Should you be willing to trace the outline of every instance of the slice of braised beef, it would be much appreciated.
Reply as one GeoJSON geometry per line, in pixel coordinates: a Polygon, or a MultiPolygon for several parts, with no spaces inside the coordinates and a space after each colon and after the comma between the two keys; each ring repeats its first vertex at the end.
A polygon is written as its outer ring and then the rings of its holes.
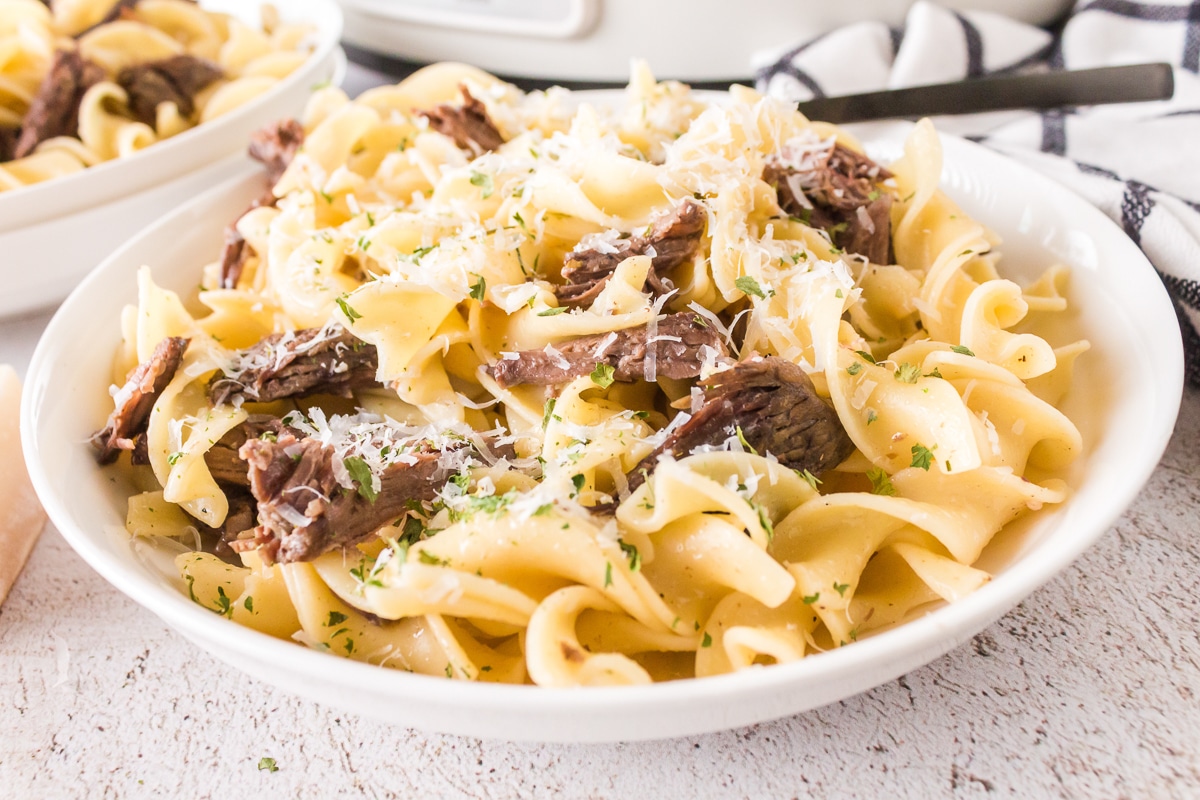
{"type": "Polygon", "coordinates": [[[85,58],[75,49],[63,49],[56,52],[50,67],[22,121],[21,133],[13,149],[13,158],[22,158],[30,154],[42,141],[59,136],[74,136],[77,132],[79,107],[83,96],[89,88],[105,79],[104,69],[85,58]]]}
{"type": "Polygon", "coordinates": [[[243,423],[227,433],[205,453],[205,462],[213,478],[227,490],[232,487],[250,487],[247,463],[240,458],[239,451],[247,440],[261,438],[269,440],[276,439],[284,433],[296,435],[297,431],[284,425],[280,419],[275,416],[252,414],[243,423]]]}
{"type": "Polygon", "coordinates": [[[215,63],[192,55],[182,54],[158,61],[140,63],[124,68],[117,77],[117,81],[126,91],[129,97],[129,107],[136,119],[152,127],[156,124],[158,106],[162,103],[173,102],[184,117],[191,117],[195,110],[195,95],[224,75],[223,70],[215,63]]]}
{"type": "Polygon", "coordinates": [[[763,180],[775,187],[780,206],[785,212],[829,233],[834,244],[845,251],[861,255],[878,264],[891,263],[890,211],[893,196],[877,184],[892,177],[891,173],[864,155],[836,143],[832,148],[807,153],[797,165],[772,159],[764,168],[763,180]]]}
{"type": "Polygon", "coordinates": [[[619,264],[630,256],[643,255],[652,250],[654,254],[643,291],[651,291],[656,297],[667,293],[671,287],[663,280],[674,268],[691,259],[699,248],[707,220],[705,207],[687,198],[670,213],[658,219],[647,234],[616,241],[611,245],[617,252],[603,252],[595,247],[570,253],[562,274],[566,282],[554,289],[561,304],[571,306],[586,306],[591,304],[602,291],[619,264]]]}
{"type": "Polygon", "coordinates": [[[300,122],[294,119],[285,119],[267,125],[252,133],[248,150],[250,156],[266,166],[271,186],[278,182],[292,161],[304,142],[305,132],[300,122]]]}
{"type": "Polygon", "coordinates": [[[485,105],[471,94],[465,84],[459,85],[463,101],[461,105],[441,104],[430,110],[421,110],[417,112],[428,120],[430,128],[453,139],[458,147],[475,157],[497,149],[504,143],[504,139],[488,114],[485,105]]]}
{"type": "Polygon", "coordinates": [[[181,363],[189,341],[180,337],[167,337],[159,343],[148,360],[138,365],[114,397],[115,407],[104,428],[91,436],[91,442],[97,450],[97,459],[102,465],[116,460],[120,450],[135,450],[135,438],[144,431],[154,403],[173,378],[181,363]]]}
{"type": "Polygon", "coordinates": [[[772,454],[786,467],[818,474],[839,464],[853,453],[855,446],[846,433],[835,410],[817,394],[810,378],[799,366],[779,357],[770,356],[747,360],[714,375],[706,382],[703,406],[631,471],[628,478],[630,492],[641,485],[665,453],[677,458],[683,458],[702,445],[718,446],[740,432],[746,443],[761,455],[772,454]]]}
{"type": "Polygon", "coordinates": [[[332,549],[350,546],[367,539],[381,526],[403,515],[412,501],[431,502],[449,477],[440,462],[440,451],[412,452],[415,464],[396,463],[387,467],[380,476],[381,486],[377,493],[349,490],[340,485],[333,472],[334,449],[313,438],[299,439],[286,433],[275,441],[248,439],[239,452],[248,465],[251,491],[257,503],[259,528],[254,539],[239,543],[240,548],[255,547],[269,561],[285,563],[311,560],[332,549]]]}
{"type": "Polygon", "coordinates": [[[656,376],[673,379],[689,379],[699,376],[710,347],[714,359],[728,355],[723,338],[695,313],[684,312],[665,316],[657,322],[657,330],[652,343],[649,326],[626,329],[612,333],[588,335],[542,350],[519,351],[491,366],[491,373],[502,388],[524,384],[545,385],[560,384],[591,373],[601,364],[613,367],[615,380],[628,382],[643,379],[648,371],[647,358],[653,347],[656,376]]]}
{"type": "Polygon", "coordinates": [[[235,353],[233,374],[217,373],[209,383],[209,398],[215,404],[223,404],[239,394],[246,401],[264,402],[319,393],[347,396],[355,389],[377,386],[378,355],[375,347],[358,339],[338,324],[283,334],[273,334],[252,347],[235,353]]]}

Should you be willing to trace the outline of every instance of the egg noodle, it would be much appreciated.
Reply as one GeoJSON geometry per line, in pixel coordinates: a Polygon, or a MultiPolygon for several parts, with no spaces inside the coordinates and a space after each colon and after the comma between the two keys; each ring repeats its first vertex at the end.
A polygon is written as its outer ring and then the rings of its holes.
{"type": "MultiPolygon", "coordinates": [[[[78,172],[102,162],[124,157],[229,112],[263,94],[300,66],[309,57],[311,26],[282,23],[274,6],[263,6],[262,28],[252,27],[228,15],[209,11],[189,0],[140,0],[135,3],[118,3],[114,0],[56,0],[49,6],[39,0],[0,0],[0,144],[7,135],[10,148],[0,147],[0,192],[78,172]],[[212,76],[200,86],[176,83],[169,89],[187,96],[178,102],[153,102],[142,114],[126,87],[130,68],[164,63],[182,55],[203,59],[212,76]],[[79,118],[77,124],[55,125],[48,138],[30,141],[17,159],[10,150],[43,92],[65,94],[54,101],[63,105],[51,112],[79,118]],[[78,55],[87,66],[86,80],[53,71],[53,66],[63,54],[78,55]],[[83,94],[71,99],[72,90],[83,94]]],[[[155,88],[163,89],[160,75],[155,88]]]]}
{"type": "Polygon", "coordinates": [[[1056,407],[1086,341],[1053,346],[1035,333],[1038,318],[1064,312],[1066,269],[1056,266],[1025,288],[997,274],[996,239],[938,189],[942,148],[929,121],[918,123],[878,191],[890,194],[892,264],[874,264],[835,247],[830,234],[782,211],[776,188],[761,179],[768,162],[816,147],[862,148],[843,130],[804,118],[793,106],[739,86],[712,103],[637,66],[620,110],[604,110],[559,90],[525,94],[471,67],[440,64],[352,101],[334,87],[317,91],[306,109],[304,145],[274,188],[278,203],[250,209],[236,224],[252,253],[234,288],[218,288],[219,263],[208,266],[199,297],[188,305],[140,271],[138,305],[125,310],[117,384],[167,336],[190,340],[180,367],[153,406],[146,434],[149,467],[134,468],[144,491],[129,499],[129,533],[179,540],[181,586],[198,604],[257,630],[351,659],[435,676],[551,686],[626,684],[711,675],[800,659],[850,642],[980,588],[991,576],[972,565],[1005,524],[1068,495],[1061,471],[1083,450],[1079,431],[1056,407]],[[705,354],[701,382],[754,358],[775,357],[800,366],[853,443],[853,455],[822,473],[789,468],[781,453],[759,450],[733,429],[630,480],[640,461],[704,406],[694,382],[648,374],[618,380],[605,368],[555,384],[501,386],[495,366],[521,352],[557,353],[574,339],[654,326],[681,311],[725,338],[728,357],[705,354]],[[253,413],[285,414],[292,428],[332,449],[341,490],[365,506],[380,501],[381,477],[412,441],[438,453],[448,476],[431,502],[411,503],[365,542],[302,559],[271,559],[243,533],[239,565],[199,549],[197,530],[224,524],[230,503],[204,460],[209,448],[253,413]],[[356,390],[353,398],[213,404],[205,388],[214,374],[236,372],[236,351],[277,333],[334,325],[377,349],[379,388],[356,390]],[[705,222],[698,252],[671,273],[670,292],[648,291],[649,252],[626,257],[590,303],[567,309],[554,291],[572,254],[644,234],[684,201],[701,205],[705,222]],[[418,111],[460,101],[461,85],[484,104],[504,143],[477,156],[431,126],[418,111]]]}

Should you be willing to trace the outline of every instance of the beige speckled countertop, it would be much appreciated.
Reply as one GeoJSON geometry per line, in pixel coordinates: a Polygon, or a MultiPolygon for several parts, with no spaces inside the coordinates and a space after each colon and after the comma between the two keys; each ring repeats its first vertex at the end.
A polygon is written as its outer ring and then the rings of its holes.
{"type": "MultiPolygon", "coordinates": [[[[265,686],[206,655],[99,578],[49,526],[0,614],[0,796],[18,798],[97,797],[487,797],[932,797],[1007,795],[1030,797],[1200,797],[1200,392],[1188,390],[1169,450],[1137,501],[1109,533],[1078,562],[968,644],[894,682],[831,706],[759,726],[697,737],[627,745],[507,744],[428,734],[347,715],[265,686]],[[275,758],[276,773],[257,769],[263,756],[275,758]]],[[[46,315],[0,323],[0,357],[23,372],[46,315]]]]}

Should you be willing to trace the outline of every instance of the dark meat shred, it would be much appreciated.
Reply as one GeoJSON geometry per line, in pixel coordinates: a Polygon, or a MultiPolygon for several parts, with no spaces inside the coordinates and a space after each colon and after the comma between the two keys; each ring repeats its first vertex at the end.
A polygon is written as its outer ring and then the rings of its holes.
{"type": "Polygon", "coordinates": [[[780,205],[785,212],[829,233],[835,245],[846,251],[864,256],[874,264],[891,264],[890,210],[893,196],[876,185],[892,177],[891,173],[864,155],[838,144],[828,150],[808,155],[799,166],[771,160],[764,169],[763,180],[775,187],[780,205]],[[870,223],[865,223],[857,210],[863,207],[870,223]]]}
{"type": "Polygon", "coordinates": [[[85,58],[75,49],[64,49],[56,52],[51,66],[22,122],[21,132],[13,151],[13,158],[22,158],[30,154],[42,141],[59,136],[73,136],[77,132],[79,107],[83,96],[89,88],[105,79],[104,69],[85,58]]]}
{"type": "Polygon", "coordinates": [[[740,429],[746,442],[760,454],[772,454],[786,467],[818,474],[839,464],[854,452],[855,446],[846,433],[834,409],[817,394],[810,378],[799,366],[779,357],[770,356],[741,362],[728,370],[715,374],[706,382],[703,405],[693,417],[682,425],[630,472],[628,479],[630,491],[641,485],[665,452],[682,459],[700,445],[720,445],[740,429]]]}
{"type": "Polygon", "coordinates": [[[159,343],[148,360],[134,370],[116,397],[118,404],[108,419],[105,427],[92,436],[91,441],[97,452],[97,459],[102,465],[116,460],[120,450],[135,450],[135,438],[143,432],[154,404],[160,394],[170,382],[181,364],[189,341],[180,337],[167,337],[159,343]]]}
{"type": "Polygon", "coordinates": [[[698,250],[707,220],[707,212],[703,206],[689,199],[683,201],[673,212],[658,219],[648,234],[618,241],[614,245],[618,253],[603,253],[596,249],[588,249],[570,254],[562,275],[567,282],[554,288],[561,304],[572,306],[586,306],[591,304],[602,291],[619,264],[626,258],[645,254],[652,246],[655,254],[642,291],[650,291],[657,297],[671,290],[663,278],[676,267],[692,258],[698,250]]]}
{"type": "Polygon", "coordinates": [[[505,141],[488,114],[485,105],[471,94],[463,83],[459,87],[463,100],[462,105],[441,104],[430,110],[422,110],[417,112],[427,119],[432,129],[453,139],[458,147],[476,157],[500,147],[505,141]]]}
{"type": "Polygon", "coordinates": [[[202,90],[224,75],[222,69],[212,61],[185,54],[157,61],[141,63],[124,68],[118,75],[117,82],[128,92],[130,108],[135,118],[148,125],[155,127],[158,107],[161,103],[174,102],[184,117],[190,118],[195,110],[195,96],[202,90]]]}
{"type": "Polygon", "coordinates": [[[381,488],[373,500],[364,497],[362,492],[345,490],[333,475],[334,450],[314,438],[299,439],[285,433],[275,442],[251,438],[241,448],[240,455],[248,463],[251,492],[256,500],[260,527],[251,545],[258,547],[266,560],[281,563],[309,561],[332,549],[350,546],[367,539],[381,526],[404,514],[412,501],[431,502],[448,477],[440,462],[440,451],[412,452],[417,461],[413,464],[396,463],[387,467],[381,476],[381,488]],[[287,519],[297,514],[310,520],[306,525],[296,526],[287,519]]]}
{"type": "Polygon", "coordinates": [[[251,415],[240,425],[228,432],[205,453],[205,462],[213,478],[226,489],[233,487],[249,487],[248,467],[238,454],[240,450],[247,440],[261,438],[277,438],[285,433],[296,435],[297,431],[284,425],[280,419],[272,415],[251,415]]]}
{"type": "Polygon", "coordinates": [[[237,228],[238,221],[253,209],[260,207],[274,207],[278,200],[269,188],[231,223],[227,225],[223,233],[223,244],[220,258],[219,289],[235,289],[242,276],[246,263],[255,253],[254,248],[250,246],[237,228]]]}
{"type": "Polygon", "coordinates": [[[12,160],[15,150],[16,143],[20,135],[20,128],[8,128],[0,127],[0,163],[12,160]]]}
{"type": "Polygon", "coordinates": [[[377,386],[378,353],[375,347],[356,338],[342,327],[334,325],[297,331],[285,342],[285,334],[274,334],[235,355],[235,364],[246,365],[240,373],[230,376],[220,373],[209,382],[209,396],[212,402],[219,405],[240,394],[247,401],[263,402],[318,393],[349,396],[352,390],[377,386]]]}
{"type": "Polygon", "coordinates": [[[611,343],[601,347],[613,334],[597,334],[585,336],[555,346],[561,357],[553,357],[543,350],[518,351],[516,359],[503,359],[491,367],[492,375],[502,388],[523,384],[547,385],[560,384],[581,376],[591,374],[599,363],[614,367],[614,379],[629,382],[644,378],[648,348],[654,346],[656,354],[656,373],[658,377],[683,380],[698,377],[703,363],[703,346],[711,347],[719,358],[727,355],[725,344],[720,335],[695,313],[685,312],[666,316],[657,323],[657,337],[678,337],[681,341],[659,340],[648,346],[649,325],[617,331],[611,343]]]}
{"type": "Polygon", "coordinates": [[[269,180],[272,186],[278,182],[303,144],[305,136],[304,129],[300,122],[294,119],[285,119],[267,125],[252,133],[248,151],[250,156],[266,166],[269,180]]]}

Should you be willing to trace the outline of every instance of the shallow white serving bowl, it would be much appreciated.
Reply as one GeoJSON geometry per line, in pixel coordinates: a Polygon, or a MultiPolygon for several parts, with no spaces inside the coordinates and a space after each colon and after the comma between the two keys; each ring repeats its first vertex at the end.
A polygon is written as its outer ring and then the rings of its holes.
{"type": "MultiPolygon", "coordinates": [[[[300,68],[259,98],[217,119],[152,146],[128,158],[105,162],[79,173],[0,194],[0,277],[6,290],[0,293],[0,316],[44,307],[62,298],[106,255],[167,211],[239,172],[250,133],[270,121],[300,114],[314,85],[340,80],[345,61],[338,44],[342,28],[341,9],[331,0],[289,0],[276,4],[284,21],[309,21],[316,29],[314,53],[300,68]]],[[[227,13],[257,26],[261,8],[270,0],[202,0],[206,9],[227,13]]]]}
{"type": "MultiPolygon", "coordinates": [[[[185,295],[196,285],[201,264],[216,257],[223,227],[259,190],[259,177],[247,171],[153,225],[99,266],[65,302],[36,350],[23,397],[22,440],[33,482],[52,520],[80,555],[111,583],[205,650],[253,676],[305,697],[406,726],[490,738],[561,741],[605,741],[661,738],[730,728],[804,711],[876,686],[930,661],[969,639],[1067,566],[1112,525],[1153,472],[1171,433],[1182,393],[1182,349],[1176,319],[1160,281],[1137,247],[1099,211],[1052,181],[977,145],[946,136],[943,186],[966,210],[1004,236],[1002,273],[1028,281],[1053,262],[1072,266],[1071,310],[1051,338],[1058,345],[1086,335],[1094,347],[1077,364],[1076,383],[1063,408],[1083,430],[1087,449],[1069,479],[1077,492],[1066,502],[1000,534],[981,562],[997,576],[978,593],[898,627],[797,663],[753,669],[733,675],[640,687],[567,690],[471,683],[402,673],[337,658],[243,628],[190,602],[151,559],[138,558],[121,529],[129,489],[96,465],[86,438],[102,424],[111,406],[107,393],[111,355],[119,341],[119,308],[135,300],[135,270],[144,263],[153,265],[156,281],[185,295]]],[[[900,153],[901,137],[894,134],[867,144],[870,153],[886,160],[900,153]]]]}

